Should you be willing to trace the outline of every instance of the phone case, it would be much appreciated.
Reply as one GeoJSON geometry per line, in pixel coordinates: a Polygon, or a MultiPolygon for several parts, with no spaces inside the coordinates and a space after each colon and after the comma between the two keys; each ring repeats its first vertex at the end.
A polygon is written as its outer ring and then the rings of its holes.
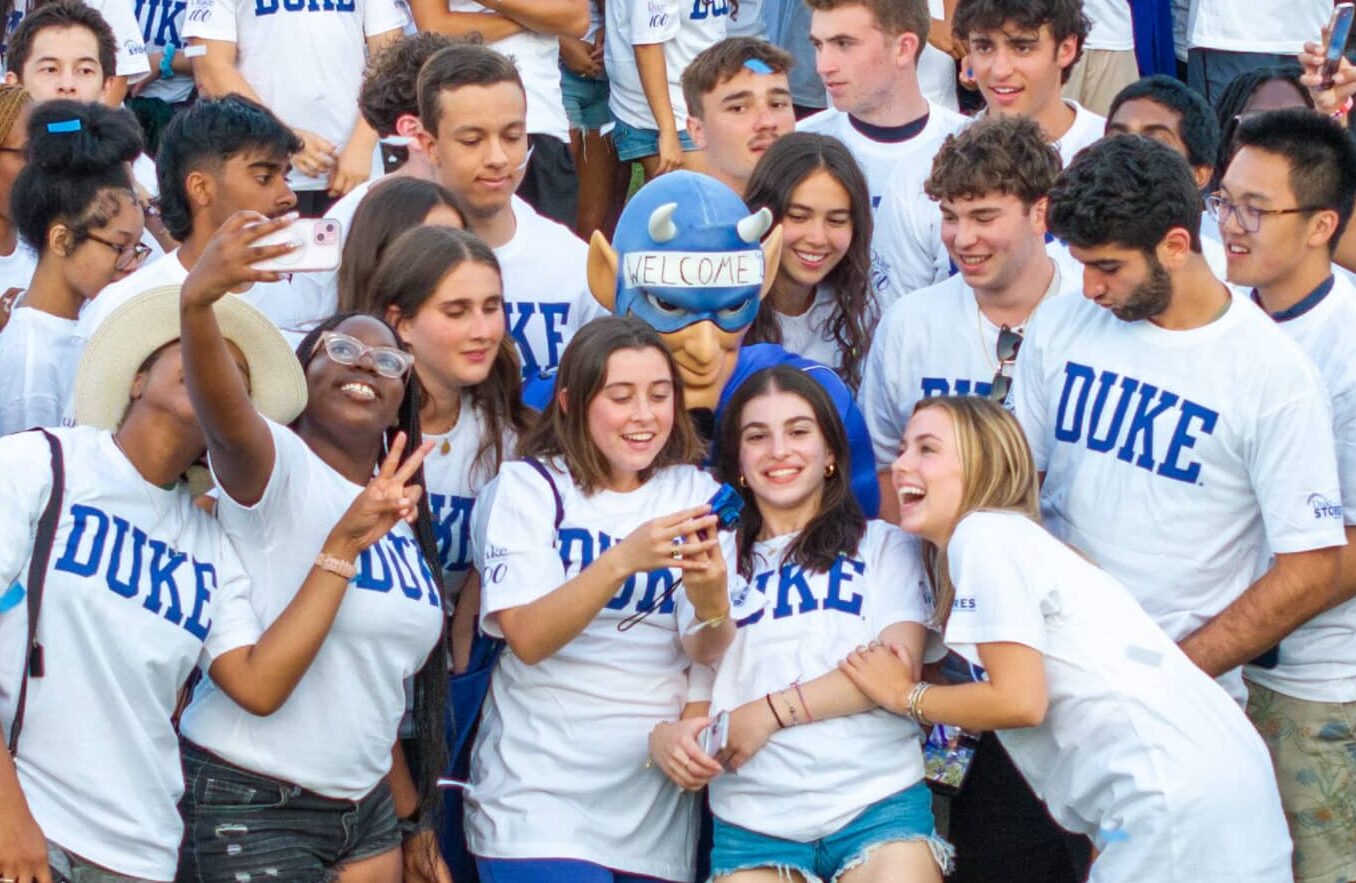
{"type": "Polygon", "coordinates": [[[284,273],[330,271],[338,269],[342,248],[341,225],[339,221],[331,218],[299,219],[282,230],[256,240],[253,245],[258,246],[280,244],[296,241],[300,243],[300,247],[286,255],[258,262],[252,266],[258,269],[284,273]]]}

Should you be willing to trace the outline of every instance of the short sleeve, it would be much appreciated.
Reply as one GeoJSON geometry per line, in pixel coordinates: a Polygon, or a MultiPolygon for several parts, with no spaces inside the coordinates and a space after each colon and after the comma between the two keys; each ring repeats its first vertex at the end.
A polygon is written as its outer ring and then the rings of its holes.
{"type": "Polygon", "coordinates": [[[203,646],[202,661],[204,668],[209,668],[213,660],[231,650],[256,644],[263,632],[259,618],[249,600],[249,581],[242,564],[231,543],[222,537],[222,554],[217,564],[217,584],[213,598],[211,627],[203,646]]]}
{"type": "Polygon", "coordinates": [[[127,77],[133,84],[151,73],[145,40],[131,3],[126,0],[105,0],[96,7],[110,27],[117,45],[116,60],[116,75],[127,77]]]}
{"type": "Polygon", "coordinates": [[[303,492],[310,483],[305,474],[315,456],[300,438],[291,430],[270,420],[266,420],[274,445],[274,458],[273,469],[260,499],[251,506],[246,506],[233,499],[223,488],[209,459],[214,484],[220,489],[218,514],[223,520],[234,521],[247,512],[260,526],[261,532],[286,524],[288,520],[297,517],[300,509],[293,497],[303,492]]]}
{"type": "Polygon", "coordinates": [[[956,589],[945,631],[947,645],[1007,642],[1025,645],[1043,653],[1047,647],[1045,620],[1038,590],[1033,581],[1042,570],[1034,567],[1024,543],[1022,524],[1012,521],[1023,516],[980,512],[965,517],[957,527],[948,546],[949,571],[956,589]]]}
{"type": "Polygon", "coordinates": [[[1029,324],[1013,372],[1013,381],[1008,401],[1024,432],[1038,472],[1044,472],[1048,469],[1049,447],[1048,430],[1049,420],[1043,350],[1045,340],[1041,333],[1044,329],[1038,312],[1035,320],[1029,324]]]}
{"type": "MultiPolygon", "coordinates": [[[[658,44],[666,42],[676,37],[682,22],[681,0],[617,0],[617,2],[630,3],[631,9],[629,41],[634,45],[658,44]]],[[[671,71],[670,75],[671,79],[676,73],[671,71]]]]}
{"type": "Polygon", "coordinates": [[[482,578],[481,625],[486,634],[503,637],[495,615],[502,610],[528,604],[550,593],[565,582],[565,570],[556,547],[556,530],[550,490],[545,486],[545,479],[530,466],[520,461],[503,465],[490,499],[479,499],[474,511],[484,512],[484,521],[477,520],[474,547],[482,578]]]}
{"type": "Polygon", "coordinates": [[[875,559],[871,564],[872,572],[875,576],[871,584],[870,621],[870,633],[877,635],[886,628],[897,623],[912,622],[930,626],[934,619],[931,594],[928,590],[918,542],[898,528],[883,522],[872,522],[871,529],[879,530],[881,540],[875,559]]]}
{"type": "Polygon", "coordinates": [[[364,36],[370,38],[393,30],[404,29],[409,21],[409,10],[405,0],[365,0],[363,14],[364,36]]]}
{"type": "Polygon", "coordinates": [[[1356,524],[1356,389],[1333,399],[1334,423],[1334,439],[1339,482],[1342,490],[1342,498],[1346,525],[1356,524]]]}
{"type": "Polygon", "coordinates": [[[183,29],[183,37],[238,43],[237,0],[188,0],[189,5],[185,14],[183,29]]]}
{"type": "Polygon", "coordinates": [[[1263,412],[1257,423],[1257,435],[1247,452],[1247,467],[1262,512],[1269,548],[1276,553],[1292,553],[1343,545],[1345,524],[1333,437],[1333,424],[1327,396],[1311,366],[1304,376],[1295,379],[1304,385],[1292,390],[1297,394],[1273,410],[1263,412]]]}
{"type": "Polygon", "coordinates": [[[903,367],[901,334],[897,330],[893,312],[888,310],[878,327],[882,330],[869,351],[858,396],[859,406],[868,428],[877,472],[887,470],[897,456],[905,421],[900,419],[898,404],[900,397],[898,371],[903,367]]]}

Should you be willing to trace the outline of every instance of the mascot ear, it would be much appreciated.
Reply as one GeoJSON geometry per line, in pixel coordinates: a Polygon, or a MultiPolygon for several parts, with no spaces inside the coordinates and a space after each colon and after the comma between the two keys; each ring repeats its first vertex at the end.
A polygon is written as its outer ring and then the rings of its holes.
{"type": "Polygon", "coordinates": [[[595,231],[590,239],[587,266],[587,272],[589,287],[595,300],[610,313],[615,311],[615,301],[618,259],[617,254],[600,231],[595,231]]]}
{"type": "Polygon", "coordinates": [[[764,272],[765,276],[759,296],[760,300],[768,294],[776,278],[782,251],[783,231],[779,224],[767,236],[763,241],[762,246],[764,257],[764,272]]]}

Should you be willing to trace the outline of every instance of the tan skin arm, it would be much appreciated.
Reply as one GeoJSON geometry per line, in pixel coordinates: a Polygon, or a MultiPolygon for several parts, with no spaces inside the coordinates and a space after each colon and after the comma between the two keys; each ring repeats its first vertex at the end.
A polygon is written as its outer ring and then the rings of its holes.
{"type": "Polygon", "coordinates": [[[8,744],[8,735],[4,727],[0,727],[0,767],[0,876],[25,882],[51,883],[44,835],[31,813],[19,783],[13,759],[4,746],[8,744]]]}
{"type": "Polygon", "coordinates": [[[480,34],[486,43],[492,43],[526,30],[523,25],[505,15],[497,13],[473,13],[448,11],[446,0],[410,0],[411,13],[419,30],[440,33],[456,37],[464,37],[474,33],[480,34]]]}
{"type": "Polygon", "coordinates": [[[646,164],[646,173],[651,177],[681,168],[683,164],[683,152],[677,129],[675,115],[668,88],[667,65],[663,50],[663,44],[641,44],[633,47],[638,73],[646,100],[656,121],[659,134],[658,154],[646,164]]]}

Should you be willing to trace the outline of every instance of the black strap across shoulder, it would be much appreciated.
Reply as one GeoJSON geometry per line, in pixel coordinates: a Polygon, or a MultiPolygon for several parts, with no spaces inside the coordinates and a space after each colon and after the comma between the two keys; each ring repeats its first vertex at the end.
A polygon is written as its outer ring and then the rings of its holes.
{"type": "Polygon", "coordinates": [[[533,457],[527,457],[523,460],[541,475],[546,481],[554,497],[555,509],[554,526],[558,533],[563,521],[563,501],[556,484],[550,473],[540,461],[533,457]]]}
{"type": "Polygon", "coordinates": [[[37,641],[37,624],[41,603],[44,583],[61,511],[64,492],[64,459],[60,440],[52,433],[39,429],[48,443],[50,452],[52,483],[47,503],[39,520],[27,577],[26,594],[28,620],[25,656],[16,710],[9,735],[8,747],[11,754],[15,754],[24,716],[29,679],[44,676],[43,648],[37,641]]]}

